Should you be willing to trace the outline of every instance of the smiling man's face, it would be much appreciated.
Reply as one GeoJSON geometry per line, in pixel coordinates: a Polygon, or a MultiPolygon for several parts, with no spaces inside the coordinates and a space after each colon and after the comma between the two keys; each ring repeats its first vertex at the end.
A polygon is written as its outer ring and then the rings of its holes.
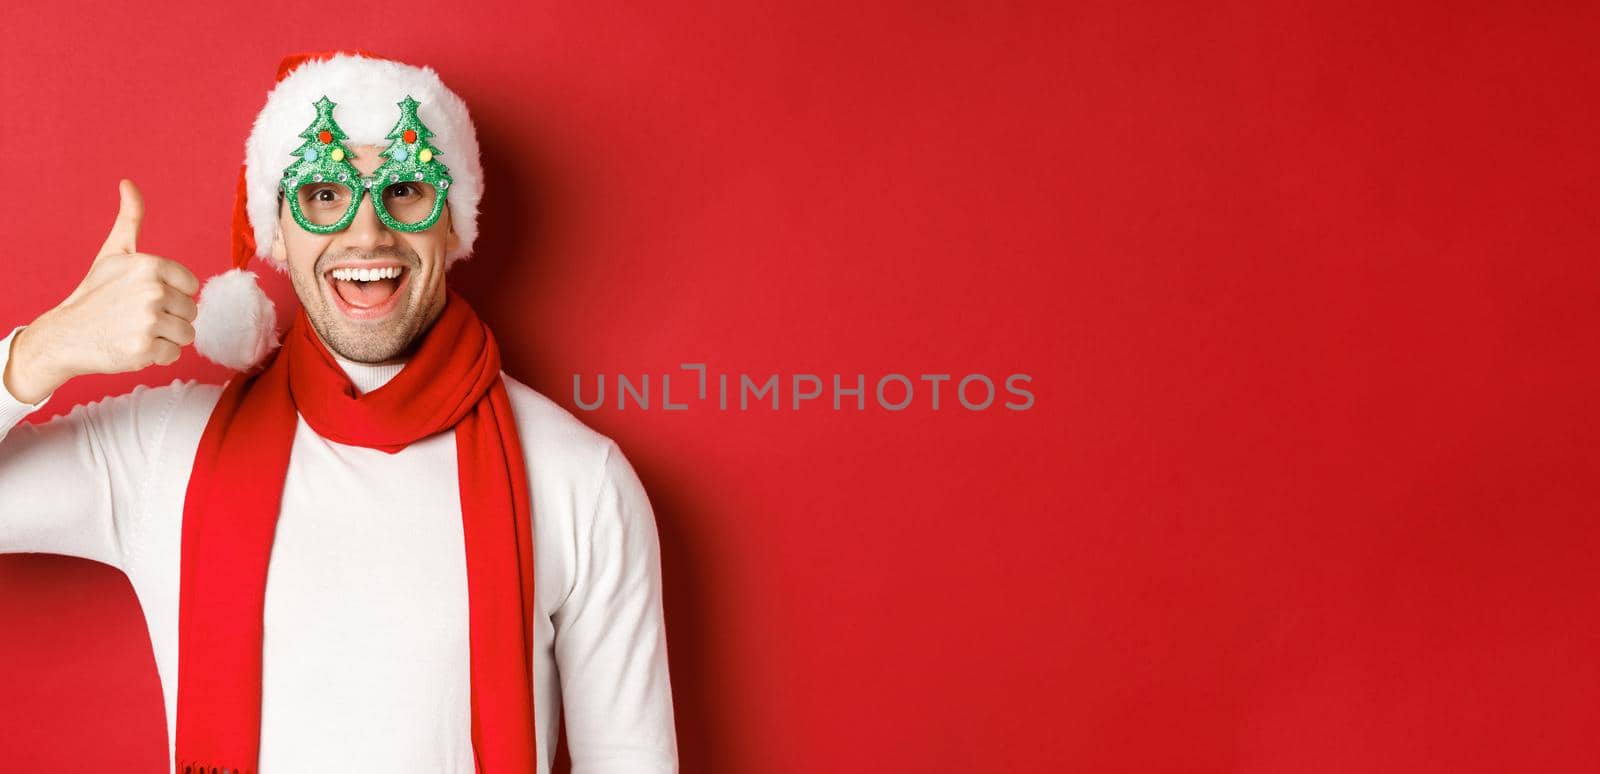
{"type": "MultiPolygon", "coordinates": [[[[445,256],[459,244],[446,207],[435,224],[422,232],[406,232],[390,229],[379,219],[370,194],[362,199],[355,217],[346,230],[326,235],[309,232],[299,226],[285,203],[280,203],[278,238],[271,247],[274,259],[287,261],[292,284],[317,334],[331,351],[351,361],[383,364],[406,354],[437,317],[445,303],[445,256]],[[380,279],[334,279],[335,269],[344,278],[350,268],[380,279]]],[[[370,175],[383,161],[380,146],[351,146],[352,162],[364,175],[370,175]]],[[[383,193],[389,201],[416,194],[405,183],[389,186],[383,193]]],[[[317,193],[303,188],[301,196],[314,197],[317,193]]]]}

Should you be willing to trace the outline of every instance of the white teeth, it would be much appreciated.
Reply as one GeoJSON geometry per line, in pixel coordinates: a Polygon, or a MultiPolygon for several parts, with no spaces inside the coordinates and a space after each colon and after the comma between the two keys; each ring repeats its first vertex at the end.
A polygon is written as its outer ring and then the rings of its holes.
{"type": "Polygon", "coordinates": [[[380,268],[341,268],[331,271],[331,277],[337,280],[360,281],[371,281],[396,278],[402,273],[402,267],[390,267],[380,268]]]}

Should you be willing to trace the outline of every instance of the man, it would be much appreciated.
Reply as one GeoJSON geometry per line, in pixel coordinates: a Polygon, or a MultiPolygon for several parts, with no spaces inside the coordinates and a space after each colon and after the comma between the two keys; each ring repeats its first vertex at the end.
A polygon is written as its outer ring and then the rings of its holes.
{"type": "Polygon", "coordinates": [[[173,771],[534,774],[550,768],[562,709],[575,773],[672,772],[678,768],[661,601],[658,537],[652,511],[636,474],[618,448],[546,397],[501,372],[495,340],[464,300],[446,287],[446,269],[473,246],[481,178],[476,141],[463,103],[429,70],[360,54],[287,59],[248,140],[235,217],[235,267],[204,287],[180,263],[137,251],[143,200],[131,181],[122,181],[119,216],[83,282],[60,304],[0,340],[0,552],[59,552],[109,563],[126,572],[145,612],[163,688],[173,771]],[[179,380],[96,401],[42,424],[18,424],[74,375],[123,372],[171,362],[192,342],[203,355],[245,371],[221,386],[179,380]],[[272,307],[243,268],[254,255],[288,272],[301,307],[278,346],[272,307]]]}

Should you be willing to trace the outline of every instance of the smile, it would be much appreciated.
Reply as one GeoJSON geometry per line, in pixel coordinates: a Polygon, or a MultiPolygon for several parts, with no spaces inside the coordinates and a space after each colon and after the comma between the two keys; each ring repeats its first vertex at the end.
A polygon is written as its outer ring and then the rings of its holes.
{"type": "Polygon", "coordinates": [[[335,304],[346,317],[358,320],[372,320],[384,318],[397,306],[411,275],[409,268],[401,264],[387,263],[363,263],[338,266],[324,272],[323,276],[335,304]]]}

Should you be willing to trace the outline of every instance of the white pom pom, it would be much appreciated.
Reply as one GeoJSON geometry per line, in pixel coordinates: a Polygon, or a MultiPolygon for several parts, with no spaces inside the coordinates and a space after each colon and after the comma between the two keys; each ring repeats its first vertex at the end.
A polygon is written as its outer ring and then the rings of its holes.
{"type": "Polygon", "coordinates": [[[205,283],[198,301],[198,311],[194,324],[196,335],[194,346],[201,355],[218,364],[241,371],[248,370],[279,345],[277,333],[275,308],[270,299],[258,286],[255,273],[235,268],[214,276],[205,283]]]}

